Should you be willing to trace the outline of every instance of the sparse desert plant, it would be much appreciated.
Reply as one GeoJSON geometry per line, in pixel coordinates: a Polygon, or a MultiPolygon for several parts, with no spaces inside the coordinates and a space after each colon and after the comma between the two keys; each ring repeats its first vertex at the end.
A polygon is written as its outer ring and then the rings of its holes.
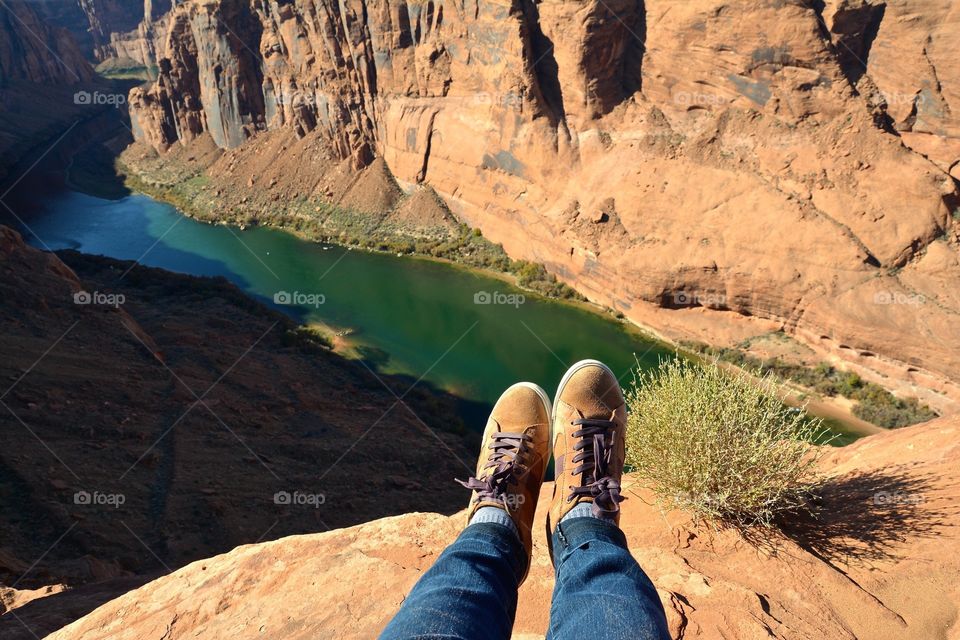
{"type": "Polygon", "coordinates": [[[742,348],[715,347],[699,342],[682,341],[681,346],[693,352],[763,374],[771,374],[777,379],[796,383],[827,397],[844,396],[857,402],[853,410],[855,416],[881,427],[896,428],[924,422],[936,418],[938,414],[915,398],[899,398],[875,383],[864,380],[854,373],[840,370],[825,362],[820,362],[814,367],[786,362],[775,357],[763,360],[742,351],[747,345],[740,344],[742,348]]]}
{"type": "Polygon", "coordinates": [[[804,510],[820,482],[816,469],[820,449],[810,444],[824,435],[822,423],[782,404],[778,384],[769,376],[755,378],[744,372],[731,373],[714,364],[702,365],[676,359],[663,362],[657,370],[638,374],[628,395],[627,461],[664,507],[690,510],[696,518],[720,525],[772,527],[783,514],[804,510]]]}

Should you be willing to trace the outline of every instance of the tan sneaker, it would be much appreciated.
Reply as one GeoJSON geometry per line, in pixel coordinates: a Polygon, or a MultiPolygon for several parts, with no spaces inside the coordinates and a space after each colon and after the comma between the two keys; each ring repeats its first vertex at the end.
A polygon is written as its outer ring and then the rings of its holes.
{"type": "Polygon", "coordinates": [[[468,517],[468,521],[481,506],[492,506],[506,510],[515,524],[529,560],[532,553],[532,524],[549,457],[551,411],[549,398],[542,388],[532,383],[522,382],[511,386],[501,395],[492,410],[483,435],[481,453],[477,462],[476,476],[460,483],[473,491],[468,517]]]}
{"type": "Polygon", "coordinates": [[[596,360],[583,360],[572,366],[561,379],[554,402],[552,421],[553,428],[552,443],[555,462],[555,487],[547,522],[548,541],[560,519],[579,503],[591,503],[594,514],[619,523],[619,503],[625,499],[620,494],[620,481],[624,466],[626,413],[625,400],[616,376],[607,366],[596,360]]]}

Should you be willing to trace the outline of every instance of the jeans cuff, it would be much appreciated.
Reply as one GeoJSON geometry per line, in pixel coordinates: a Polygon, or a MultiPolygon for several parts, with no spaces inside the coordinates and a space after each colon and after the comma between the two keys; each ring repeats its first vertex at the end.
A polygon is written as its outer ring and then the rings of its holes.
{"type": "Polygon", "coordinates": [[[476,541],[491,545],[499,551],[500,555],[508,560],[512,570],[518,581],[525,575],[529,560],[526,551],[517,534],[504,524],[488,522],[476,522],[466,527],[457,540],[469,540],[476,541]]]}
{"type": "Polygon", "coordinates": [[[622,530],[613,521],[592,517],[580,517],[559,521],[552,536],[553,562],[556,567],[567,553],[589,542],[603,542],[615,545],[624,549],[628,549],[626,538],[622,530]]]}

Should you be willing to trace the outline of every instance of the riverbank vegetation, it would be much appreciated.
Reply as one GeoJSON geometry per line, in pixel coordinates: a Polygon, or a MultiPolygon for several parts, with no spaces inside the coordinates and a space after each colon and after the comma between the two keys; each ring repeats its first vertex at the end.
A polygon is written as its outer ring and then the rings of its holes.
{"type": "MultiPolygon", "coordinates": [[[[434,202],[425,202],[426,208],[441,207],[444,215],[426,219],[448,218],[435,224],[407,224],[386,213],[376,215],[362,212],[304,195],[279,200],[252,189],[225,203],[222,191],[200,170],[190,174],[162,168],[143,171],[124,166],[121,159],[120,168],[128,187],[172,204],[191,217],[211,223],[232,224],[243,228],[258,225],[280,228],[308,240],[392,254],[424,257],[446,261],[508,278],[522,288],[553,299],[585,302],[584,297],[549,273],[543,264],[509,258],[502,246],[486,239],[479,230],[462,223],[449,222],[455,219],[437,195],[427,189],[434,202]]],[[[843,396],[855,401],[853,412],[857,417],[882,427],[898,427],[924,421],[937,415],[913,399],[899,399],[880,387],[849,374],[824,366],[813,368],[790,364],[776,358],[762,359],[749,355],[742,349],[716,348],[700,343],[683,343],[680,347],[698,354],[719,359],[739,367],[767,373],[827,396],[843,396]]],[[[412,195],[403,197],[392,211],[399,211],[412,195]]]]}
{"type": "Polygon", "coordinates": [[[898,398],[879,385],[864,380],[855,373],[840,370],[825,362],[821,362],[812,367],[787,362],[779,358],[762,359],[748,353],[741,348],[714,347],[701,342],[682,342],[679,346],[697,354],[735,365],[744,369],[757,371],[762,375],[771,375],[781,381],[794,383],[826,397],[843,397],[856,402],[852,412],[856,417],[881,427],[896,428],[924,422],[938,417],[934,411],[914,398],[898,398]]]}
{"type": "Polygon", "coordinates": [[[285,343],[290,346],[294,346],[309,352],[322,352],[332,350],[333,346],[332,340],[318,328],[310,325],[300,325],[285,330],[284,337],[285,343]]]}
{"type": "Polygon", "coordinates": [[[159,68],[155,65],[147,66],[138,61],[127,58],[110,58],[98,64],[96,68],[97,73],[102,77],[108,79],[117,79],[146,81],[157,80],[159,68]]]}
{"type": "Polygon", "coordinates": [[[628,391],[627,462],[667,509],[689,510],[697,519],[740,527],[772,527],[784,515],[806,509],[820,481],[815,467],[821,451],[811,443],[823,441],[825,429],[820,421],[782,405],[779,384],[769,373],[757,383],[748,372],[729,373],[715,363],[702,365],[678,359],[664,361],[657,370],[638,373],[632,388],[628,391]]]}
{"type": "Polygon", "coordinates": [[[243,228],[261,224],[286,230],[306,239],[381,252],[446,260],[469,267],[513,277],[519,287],[553,299],[585,302],[585,298],[571,287],[561,282],[541,264],[509,257],[501,245],[484,238],[480,230],[461,223],[453,228],[437,227],[412,231],[385,221],[379,217],[313,199],[302,197],[285,202],[283,206],[258,207],[259,214],[244,213],[235,215],[217,206],[217,200],[209,195],[209,180],[201,174],[174,184],[158,184],[144,180],[133,171],[127,170],[125,180],[127,187],[172,204],[187,215],[206,222],[234,224],[243,228]]]}

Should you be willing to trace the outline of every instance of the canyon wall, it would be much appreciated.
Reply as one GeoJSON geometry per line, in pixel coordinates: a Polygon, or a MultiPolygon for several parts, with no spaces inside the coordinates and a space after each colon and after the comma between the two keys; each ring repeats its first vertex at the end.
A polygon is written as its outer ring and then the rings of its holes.
{"type": "Polygon", "coordinates": [[[0,86],[12,80],[17,80],[37,83],[70,84],[90,80],[93,76],[93,70],[84,58],[70,34],[64,29],[52,26],[42,19],[30,4],[21,0],[8,0],[0,11],[0,86]]]}
{"type": "Polygon", "coordinates": [[[323,201],[328,193],[324,166],[308,177],[299,169],[319,156],[359,172],[381,157],[404,188],[427,183],[439,193],[457,216],[518,257],[540,262],[584,294],[671,338],[717,336],[685,327],[757,323],[786,331],[828,355],[871,371],[901,390],[931,389],[960,400],[960,330],[960,249],[960,136],[956,114],[960,108],[959,1],[775,0],[691,0],[550,1],[406,0],[201,0],[184,3],[167,16],[157,83],[130,93],[134,134],[162,155],[211,137],[231,168],[262,160],[256,138],[284,137],[268,164],[279,190],[290,177],[309,182],[306,195],[323,201]]]}
{"type": "Polygon", "coordinates": [[[153,52],[150,46],[152,42],[152,25],[170,11],[181,0],[77,0],[88,22],[88,30],[92,37],[94,58],[101,60],[116,57],[127,57],[146,64],[153,52]]]}
{"type": "Polygon", "coordinates": [[[165,14],[155,19],[147,17],[132,31],[111,34],[110,43],[106,50],[108,58],[115,58],[135,61],[148,68],[155,67],[159,58],[158,50],[162,51],[162,46],[167,30],[169,14],[165,14]]]}
{"type": "Polygon", "coordinates": [[[84,55],[91,58],[94,50],[94,41],[88,18],[78,0],[65,1],[61,0],[27,0],[35,12],[49,25],[68,30],[84,55]]]}
{"type": "Polygon", "coordinates": [[[94,61],[102,61],[115,58],[131,59],[145,65],[154,64],[156,59],[154,44],[166,32],[162,25],[173,7],[181,4],[183,0],[28,0],[31,6],[44,22],[69,31],[85,56],[94,61]]]}

